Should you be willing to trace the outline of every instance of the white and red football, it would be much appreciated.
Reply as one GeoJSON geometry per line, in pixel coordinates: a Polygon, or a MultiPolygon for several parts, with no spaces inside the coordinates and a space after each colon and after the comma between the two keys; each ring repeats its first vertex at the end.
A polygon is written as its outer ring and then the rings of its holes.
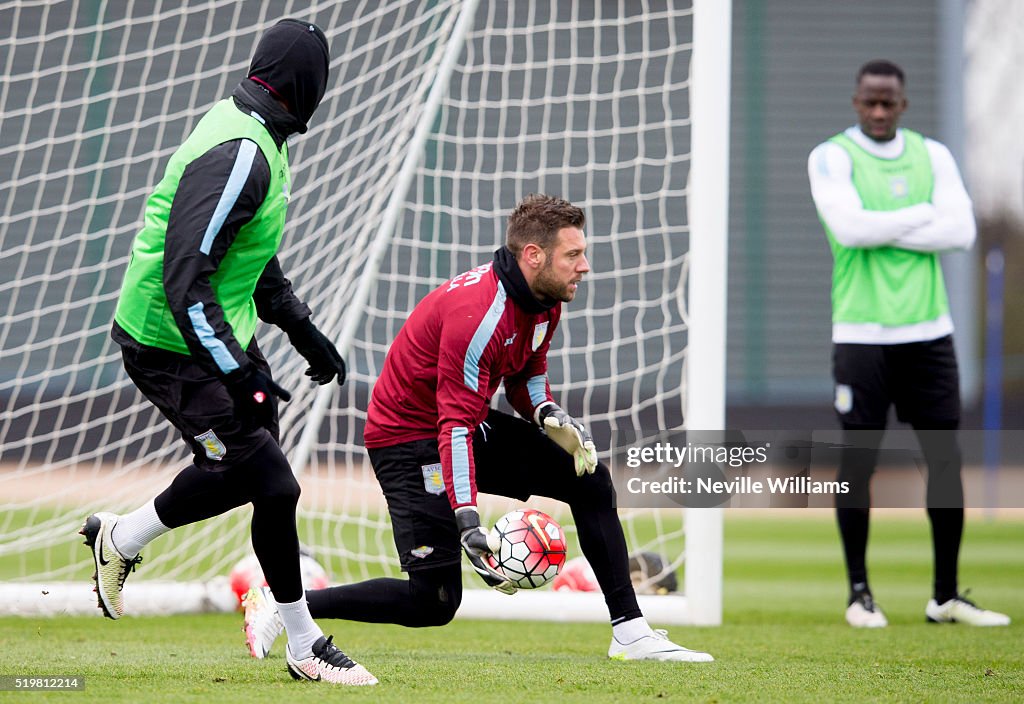
{"type": "Polygon", "coordinates": [[[522,509],[508,513],[498,520],[490,534],[489,542],[494,548],[491,566],[501,572],[519,589],[531,589],[540,587],[555,579],[566,559],[566,542],[564,532],[559,524],[545,513],[530,509],[522,509]]]}

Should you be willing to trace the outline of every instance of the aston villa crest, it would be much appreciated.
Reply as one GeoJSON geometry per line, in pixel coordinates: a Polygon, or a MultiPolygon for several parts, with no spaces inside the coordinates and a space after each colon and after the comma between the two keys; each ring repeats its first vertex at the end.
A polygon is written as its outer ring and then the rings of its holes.
{"type": "Polygon", "coordinates": [[[536,351],[542,343],[548,330],[549,322],[545,321],[536,325],[533,334],[531,346],[533,351],[536,351]]]}
{"type": "Polygon", "coordinates": [[[901,199],[907,197],[909,193],[909,187],[906,177],[902,176],[898,176],[890,179],[890,192],[892,197],[901,199]]]}

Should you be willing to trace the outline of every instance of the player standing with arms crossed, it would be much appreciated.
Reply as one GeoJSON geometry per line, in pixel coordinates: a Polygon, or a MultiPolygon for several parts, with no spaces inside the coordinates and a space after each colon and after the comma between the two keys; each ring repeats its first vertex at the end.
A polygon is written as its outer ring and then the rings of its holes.
{"type": "Polygon", "coordinates": [[[376,684],[377,679],[337,648],[311,618],[302,589],[295,515],[300,488],[278,443],[277,397],[287,401],[291,396],[274,382],[254,336],[258,318],[282,328],[310,366],[306,373],[319,384],[345,380],[345,365],[333,344],[312,323],[310,309],[296,297],[277,260],[290,192],[287,136],[303,132],[326,91],[330,57],[326,37],[315,24],[286,18],[267,30],[258,43],[248,73],[229,98],[216,103],[170,160],[164,175],[146,204],[144,227],[135,239],[111,334],[122,348],[125,369],[136,385],[180,432],[195,456],[165,490],[148,503],[124,516],[101,512],[88,517],[82,531],[94,553],[96,589],[104,615],[116,620],[124,611],[121,587],[140,560],[139,551],[149,542],[171,529],[215,516],[247,503],[253,503],[252,544],[268,581],[281,598],[280,615],[288,634],[287,665],[294,678],[354,685],[376,684]]]}
{"type": "MultiPolygon", "coordinates": [[[[510,594],[516,589],[484,560],[490,552],[476,506],[478,491],[526,500],[535,493],[569,504],[583,552],[594,569],[609,611],[614,634],[607,654],[614,659],[711,662],[711,655],[681,647],[648,625],[640,610],[630,578],[626,543],[616,509],[615,494],[608,466],[598,462],[589,432],[554,402],[547,379],[547,354],[565,303],[572,301],[588,267],[583,211],[560,198],[530,194],[516,208],[509,219],[505,246],[487,263],[450,280],[426,296],[412,311],[390,348],[369,405],[364,443],[388,504],[401,566],[409,579],[382,578],[306,593],[313,616],[418,627],[446,625],[454,617],[462,598],[462,552],[490,587],[510,594]],[[503,381],[509,402],[522,418],[491,409],[489,403],[503,381]]],[[[252,655],[263,658],[281,630],[270,589],[252,589],[246,599],[246,633],[252,655]]]]}
{"type": "Polygon", "coordinates": [[[846,619],[853,627],[884,627],[888,623],[869,590],[866,565],[870,499],[869,485],[891,404],[900,419],[914,427],[928,467],[927,509],[931,525],[934,556],[933,597],[925,607],[927,620],[989,626],[1009,624],[1008,616],[980,608],[958,593],[958,558],[964,520],[960,449],[956,436],[960,418],[959,378],[952,335],[953,329],[938,252],[971,247],[976,233],[971,203],[952,155],[944,145],[897,125],[907,103],[902,69],[887,60],[867,62],[858,72],[853,104],[860,122],[813,149],[807,162],[812,194],[833,253],[833,371],[835,382],[835,407],[846,436],[837,480],[850,482],[850,494],[836,496],[837,517],[844,549],[850,590],[846,619]]]}

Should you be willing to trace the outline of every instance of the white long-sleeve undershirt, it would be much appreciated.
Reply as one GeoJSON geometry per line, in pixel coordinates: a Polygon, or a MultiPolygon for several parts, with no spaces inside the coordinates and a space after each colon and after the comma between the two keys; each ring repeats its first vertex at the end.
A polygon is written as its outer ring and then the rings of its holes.
{"type": "MultiPolygon", "coordinates": [[[[922,252],[936,252],[969,248],[975,240],[976,232],[972,203],[964,187],[955,161],[947,147],[925,137],[925,145],[930,157],[934,181],[931,201],[891,211],[866,211],[852,180],[852,160],[846,150],[832,142],[822,143],[811,152],[808,161],[808,171],[813,200],[821,217],[841,245],[853,248],[897,247],[922,252]]],[[[953,324],[948,312],[933,320],[892,328],[873,323],[834,322],[832,336],[834,343],[897,344],[933,339],[953,333],[953,324]]],[[[883,159],[896,159],[902,154],[905,144],[904,132],[899,129],[893,140],[880,143],[870,139],[856,125],[845,130],[846,135],[871,154],[883,159]]]]}
{"type": "MultiPolygon", "coordinates": [[[[919,204],[891,211],[873,211],[865,210],[852,180],[852,161],[846,150],[832,142],[823,142],[812,151],[808,160],[808,172],[813,200],[820,215],[840,244],[854,248],[869,248],[889,246],[925,252],[936,252],[969,248],[975,240],[976,228],[971,201],[963,185],[956,163],[948,149],[939,142],[926,138],[925,145],[931,160],[934,182],[931,202],[919,204]]],[[[857,125],[846,129],[845,134],[871,154],[884,159],[898,158],[905,148],[903,131],[899,129],[893,140],[880,143],[866,137],[857,125]]]]}

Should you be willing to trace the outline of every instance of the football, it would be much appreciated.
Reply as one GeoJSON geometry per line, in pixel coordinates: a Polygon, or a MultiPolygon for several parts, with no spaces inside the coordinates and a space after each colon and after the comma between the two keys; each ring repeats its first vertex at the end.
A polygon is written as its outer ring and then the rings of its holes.
{"type": "MultiPolygon", "coordinates": [[[[232,569],[229,575],[230,586],[240,605],[245,595],[250,588],[263,586],[267,584],[261,567],[255,555],[251,554],[239,561],[232,569]]],[[[300,553],[300,572],[303,586],[305,590],[326,588],[330,583],[330,578],[325,568],[305,550],[300,553]]]]}
{"type": "Polygon", "coordinates": [[[492,566],[501,572],[519,589],[533,589],[547,584],[557,576],[566,559],[566,540],[561,526],[549,516],[542,512],[530,509],[523,509],[510,512],[499,519],[490,533],[489,541],[494,548],[492,566]]]}

